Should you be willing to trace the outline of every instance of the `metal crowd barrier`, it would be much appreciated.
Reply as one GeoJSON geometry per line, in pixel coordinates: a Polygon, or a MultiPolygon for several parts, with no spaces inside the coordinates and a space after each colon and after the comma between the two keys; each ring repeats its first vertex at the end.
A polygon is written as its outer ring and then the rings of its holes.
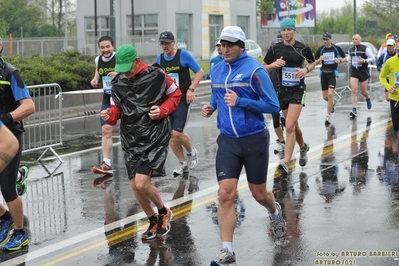
{"type": "Polygon", "coordinates": [[[59,168],[63,161],[53,148],[57,146],[62,146],[62,98],[55,96],[60,94],[62,90],[59,84],[54,83],[50,84],[46,84],[27,86],[30,93],[36,109],[35,113],[24,120],[25,133],[23,135],[23,141],[22,154],[44,150],[39,157],[37,161],[41,164],[46,171],[51,175],[59,168]],[[43,157],[49,150],[56,158],[60,163],[51,171],[45,166],[42,160],[43,157]]]}

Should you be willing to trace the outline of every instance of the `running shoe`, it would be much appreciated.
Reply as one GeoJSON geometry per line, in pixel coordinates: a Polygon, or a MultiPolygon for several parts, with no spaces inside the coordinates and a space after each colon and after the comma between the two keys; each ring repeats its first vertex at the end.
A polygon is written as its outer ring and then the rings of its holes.
{"type": "Polygon", "coordinates": [[[289,165],[287,163],[283,162],[284,163],[279,164],[277,168],[277,169],[281,176],[286,177],[284,178],[288,177],[289,171],[289,165]]]}
{"type": "Polygon", "coordinates": [[[271,222],[272,232],[274,236],[279,238],[284,236],[285,235],[287,230],[287,226],[285,221],[282,215],[282,210],[280,204],[277,202],[275,202],[277,210],[278,210],[278,218],[277,218],[273,220],[269,217],[271,222]]]}
{"type": "Polygon", "coordinates": [[[198,163],[198,150],[194,148],[193,147],[193,151],[189,154],[187,154],[187,165],[188,165],[190,170],[191,170],[197,167],[198,163]]]}
{"type": "Polygon", "coordinates": [[[234,251],[232,254],[228,249],[229,248],[224,248],[222,249],[221,249],[219,254],[216,258],[215,260],[211,261],[211,266],[217,266],[221,265],[226,266],[236,266],[236,259],[234,251]]]}
{"type": "Polygon", "coordinates": [[[155,234],[157,238],[161,238],[168,234],[171,228],[171,222],[173,215],[172,211],[168,208],[166,208],[167,210],[167,214],[165,215],[158,214],[158,225],[156,229],[155,234]]]}
{"type": "Polygon", "coordinates": [[[29,170],[28,167],[24,166],[23,166],[18,169],[20,170],[18,170],[21,175],[21,178],[17,180],[16,184],[17,190],[18,195],[21,196],[25,194],[27,190],[28,185],[26,181],[27,178],[29,174],[29,170]]]}
{"type": "Polygon", "coordinates": [[[152,223],[150,222],[149,226],[145,232],[141,235],[142,240],[147,240],[154,239],[156,236],[155,232],[156,232],[158,224],[156,222],[152,223]]]}
{"type": "Polygon", "coordinates": [[[372,104],[370,98],[369,98],[367,99],[366,100],[367,108],[370,109],[372,108],[372,104]]]}
{"type": "Polygon", "coordinates": [[[307,152],[308,152],[310,147],[309,148],[309,144],[305,143],[304,147],[300,148],[300,154],[299,165],[303,167],[307,164],[308,159],[307,152]]]}
{"type": "Polygon", "coordinates": [[[0,245],[2,245],[9,239],[11,230],[14,228],[14,224],[12,218],[11,218],[8,220],[0,219],[0,245]]]}
{"type": "Polygon", "coordinates": [[[111,166],[110,166],[103,161],[101,165],[99,166],[93,166],[92,171],[94,172],[92,173],[99,174],[112,174],[113,172],[111,166]]]}
{"type": "Polygon", "coordinates": [[[25,233],[21,233],[18,231],[14,230],[8,242],[4,245],[4,249],[13,251],[15,250],[19,250],[23,247],[28,245],[29,243],[28,235],[26,231],[23,232],[25,233]]]}
{"type": "Polygon", "coordinates": [[[188,173],[189,171],[187,164],[187,162],[183,161],[185,162],[179,162],[179,166],[173,171],[174,176],[182,175],[184,173],[188,173]]]}
{"type": "Polygon", "coordinates": [[[328,114],[325,118],[325,126],[327,127],[331,124],[330,120],[330,116],[328,114]]]}
{"type": "Polygon", "coordinates": [[[350,120],[351,119],[355,119],[357,116],[357,112],[355,111],[351,111],[349,115],[350,120]]]}

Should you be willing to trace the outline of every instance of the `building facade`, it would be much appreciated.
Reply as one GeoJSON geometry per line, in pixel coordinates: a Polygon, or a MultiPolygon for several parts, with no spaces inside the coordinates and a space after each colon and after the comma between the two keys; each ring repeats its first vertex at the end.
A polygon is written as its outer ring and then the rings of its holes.
{"type": "Polygon", "coordinates": [[[257,40],[256,5],[256,0],[93,0],[77,0],[77,20],[78,50],[86,54],[97,54],[97,39],[105,34],[114,38],[116,48],[124,43],[132,43],[138,50],[140,56],[154,56],[162,51],[158,43],[158,35],[164,31],[171,31],[175,36],[178,48],[186,49],[198,60],[207,60],[215,48],[215,44],[224,26],[237,25],[243,29],[248,39],[257,40]]]}

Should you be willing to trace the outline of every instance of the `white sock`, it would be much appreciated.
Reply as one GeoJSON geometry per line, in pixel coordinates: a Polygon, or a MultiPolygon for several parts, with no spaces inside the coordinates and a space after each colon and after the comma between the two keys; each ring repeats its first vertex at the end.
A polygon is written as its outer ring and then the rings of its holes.
{"type": "Polygon", "coordinates": [[[270,216],[272,220],[276,220],[278,218],[278,214],[279,214],[277,207],[275,213],[270,213],[270,216]]]}
{"type": "Polygon", "coordinates": [[[21,172],[18,171],[17,178],[16,180],[19,181],[22,177],[21,172]]]}
{"type": "Polygon", "coordinates": [[[193,147],[192,151],[187,153],[187,155],[192,156],[196,155],[194,154],[196,153],[194,148],[193,147]]]}
{"type": "Polygon", "coordinates": [[[226,248],[233,254],[233,246],[232,242],[222,242],[222,245],[223,249],[226,248]]]}
{"type": "Polygon", "coordinates": [[[111,166],[111,159],[107,158],[104,158],[103,160],[107,165],[111,166]]]}

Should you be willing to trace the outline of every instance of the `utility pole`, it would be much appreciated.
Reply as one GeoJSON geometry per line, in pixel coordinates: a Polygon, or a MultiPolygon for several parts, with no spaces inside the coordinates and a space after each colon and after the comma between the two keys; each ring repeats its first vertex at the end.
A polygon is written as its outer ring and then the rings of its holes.
{"type": "Polygon", "coordinates": [[[135,29],[134,23],[135,25],[134,20],[134,0],[131,0],[131,4],[132,20],[132,43],[134,46],[134,27],[135,29]]]}
{"type": "Polygon", "coordinates": [[[68,24],[67,7],[67,2],[68,1],[64,0],[64,8],[65,12],[64,17],[65,29],[65,33],[64,48],[64,52],[67,51],[68,45],[68,24]]]}
{"type": "Polygon", "coordinates": [[[95,41],[94,39],[95,46],[94,44],[95,50],[95,54],[97,54],[97,45],[96,45],[98,33],[97,30],[98,32],[97,17],[97,0],[94,0],[94,31],[95,41]]]}
{"type": "Polygon", "coordinates": [[[357,34],[357,28],[356,13],[356,0],[354,0],[354,34],[357,34]]]}
{"type": "Polygon", "coordinates": [[[110,0],[110,37],[114,40],[114,44],[116,48],[116,37],[115,33],[116,29],[115,24],[115,0],[110,0]]]}

